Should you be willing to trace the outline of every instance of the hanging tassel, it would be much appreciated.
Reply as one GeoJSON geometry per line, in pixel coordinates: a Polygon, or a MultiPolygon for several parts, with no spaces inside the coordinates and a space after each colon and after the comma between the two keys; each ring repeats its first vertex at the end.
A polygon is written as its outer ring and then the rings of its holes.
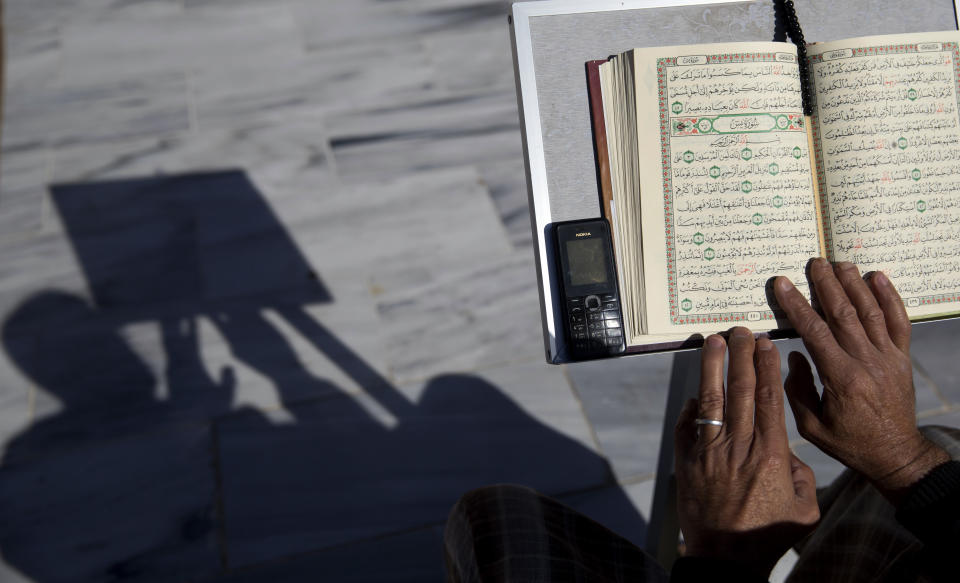
{"type": "Polygon", "coordinates": [[[793,0],[783,0],[784,11],[787,32],[792,42],[796,45],[800,75],[803,110],[806,117],[812,115],[812,99],[809,66],[807,56],[806,45],[796,12],[793,0]]]}

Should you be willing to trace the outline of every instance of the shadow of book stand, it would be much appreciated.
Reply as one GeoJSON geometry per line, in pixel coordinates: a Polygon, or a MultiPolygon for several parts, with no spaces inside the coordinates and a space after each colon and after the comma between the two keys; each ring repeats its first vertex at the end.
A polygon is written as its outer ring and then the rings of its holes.
{"type": "MultiPolygon", "coordinates": [[[[783,28],[777,18],[779,0],[738,1],[640,0],[548,0],[515,3],[510,18],[521,120],[546,357],[547,362],[558,364],[565,362],[558,288],[551,243],[545,236],[553,222],[601,217],[589,103],[584,64],[635,48],[691,44],[751,41],[783,41],[783,28]]],[[[956,27],[956,8],[954,0],[921,0],[909,4],[894,0],[852,0],[841,3],[795,0],[796,10],[808,42],[827,41],[850,37],[851,26],[855,26],[857,36],[932,31],[956,27]]],[[[672,429],[684,400],[696,394],[699,350],[676,353],[663,431],[651,523],[647,538],[649,550],[668,570],[676,556],[678,536],[672,466],[672,429]]]]}
{"type": "MultiPolygon", "coordinates": [[[[348,377],[378,393],[388,409],[398,408],[404,413],[407,406],[389,387],[390,383],[306,311],[305,306],[332,303],[334,298],[244,170],[226,170],[87,183],[52,185],[51,197],[89,286],[94,309],[109,313],[117,325],[151,320],[160,322],[165,347],[180,355],[176,347],[196,316],[207,316],[231,342],[234,351],[247,344],[246,339],[231,339],[239,328],[267,333],[263,310],[273,310],[290,325],[315,343],[348,377]]],[[[296,400],[303,395],[281,394],[281,401],[296,400]]]]}

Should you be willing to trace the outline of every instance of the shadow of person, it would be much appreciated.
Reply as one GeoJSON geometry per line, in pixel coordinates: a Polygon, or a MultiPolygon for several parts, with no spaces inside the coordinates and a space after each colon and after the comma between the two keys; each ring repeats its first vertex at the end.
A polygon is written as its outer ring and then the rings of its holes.
{"type": "MultiPolygon", "coordinates": [[[[607,460],[581,443],[537,421],[497,387],[474,375],[452,374],[434,377],[424,385],[396,388],[307,312],[291,306],[280,314],[322,353],[330,356],[342,371],[365,389],[361,395],[335,394],[326,399],[288,403],[283,412],[261,414],[252,410],[217,422],[224,483],[224,504],[231,555],[242,557],[242,564],[254,564],[281,556],[343,545],[442,522],[458,497],[468,490],[491,483],[522,483],[551,494],[573,493],[608,485],[602,496],[605,518],[614,518],[619,531],[636,542],[642,541],[645,522],[623,490],[616,484],[607,460]],[[285,495],[264,497],[264,491],[285,495]],[[296,423],[283,423],[291,415],[296,423]]],[[[436,549],[425,549],[424,559],[434,565],[439,579],[440,565],[436,549]]],[[[334,573],[338,566],[356,571],[356,565],[326,566],[334,573]]]]}
{"type": "MultiPolygon", "coordinates": [[[[53,187],[52,195],[91,289],[92,302],[58,291],[39,292],[9,313],[2,327],[3,349],[36,387],[36,422],[6,443],[0,473],[0,550],[6,563],[34,581],[176,581],[214,578],[241,566],[257,580],[272,580],[270,561],[312,551],[368,544],[361,564],[339,564],[344,555],[326,551],[309,574],[329,579],[346,568],[378,580],[388,576],[389,536],[438,527],[462,492],[490,483],[515,481],[554,495],[606,487],[607,507],[638,537],[644,522],[614,480],[607,461],[585,445],[539,422],[492,383],[470,375],[444,375],[415,386],[396,387],[305,308],[334,300],[258,192],[241,171],[222,172],[53,187]],[[285,333],[262,314],[270,308],[355,387],[350,391],[307,370],[285,333]],[[235,401],[251,379],[232,368],[241,364],[275,387],[279,409],[238,408],[235,401]],[[200,348],[199,317],[212,324],[226,344],[232,364],[212,373],[200,348]]],[[[440,549],[423,547],[415,559],[427,579],[441,577],[440,549]]]]}
{"type": "MultiPolygon", "coordinates": [[[[0,472],[0,551],[7,563],[36,581],[162,580],[210,576],[232,567],[376,537],[428,524],[439,524],[460,493],[484,484],[503,482],[523,483],[553,494],[593,488],[610,477],[606,460],[578,442],[538,422],[490,383],[470,375],[442,375],[404,393],[386,384],[359,396],[338,392],[303,402],[287,401],[284,421],[248,408],[219,418],[214,439],[209,423],[195,421],[228,411],[233,392],[229,368],[215,382],[197,359],[190,330],[164,334],[170,387],[169,400],[154,397],[156,378],[128,344],[80,298],[58,292],[44,292],[25,302],[4,322],[3,341],[8,354],[42,391],[59,400],[61,409],[8,442],[0,472]],[[189,401],[186,411],[177,395],[202,393],[189,401]]],[[[239,359],[274,379],[282,394],[303,394],[303,384],[329,386],[301,368],[292,375],[275,365],[294,366],[289,342],[262,320],[232,344],[239,359]],[[255,358],[264,351],[287,354],[268,363],[255,358]],[[259,337],[260,350],[242,344],[259,337]]],[[[644,522],[621,489],[605,494],[613,513],[627,517],[640,533],[644,522]]],[[[317,331],[311,339],[336,355],[350,349],[317,331]]],[[[344,366],[363,366],[356,354],[344,366]]],[[[440,564],[434,548],[427,555],[440,564]]]]}

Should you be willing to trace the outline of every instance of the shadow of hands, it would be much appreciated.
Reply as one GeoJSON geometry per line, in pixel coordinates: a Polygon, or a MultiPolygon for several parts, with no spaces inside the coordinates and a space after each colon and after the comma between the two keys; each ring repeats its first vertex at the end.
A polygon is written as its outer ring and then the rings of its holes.
{"type": "Polygon", "coordinates": [[[341,392],[340,388],[327,380],[312,375],[298,357],[287,338],[265,316],[262,310],[248,307],[225,306],[216,310],[210,319],[227,342],[234,357],[274,383],[281,404],[334,395],[341,392]]]}

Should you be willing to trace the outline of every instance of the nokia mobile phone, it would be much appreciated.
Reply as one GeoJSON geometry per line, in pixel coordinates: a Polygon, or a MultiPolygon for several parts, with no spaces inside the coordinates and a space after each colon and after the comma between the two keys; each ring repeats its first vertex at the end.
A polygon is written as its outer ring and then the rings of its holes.
{"type": "Polygon", "coordinates": [[[625,349],[625,342],[620,298],[618,289],[610,229],[606,220],[600,218],[557,223],[555,229],[559,278],[562,290],[561,297],[568,350],[573,360],[621,354],[625,349]]]}

